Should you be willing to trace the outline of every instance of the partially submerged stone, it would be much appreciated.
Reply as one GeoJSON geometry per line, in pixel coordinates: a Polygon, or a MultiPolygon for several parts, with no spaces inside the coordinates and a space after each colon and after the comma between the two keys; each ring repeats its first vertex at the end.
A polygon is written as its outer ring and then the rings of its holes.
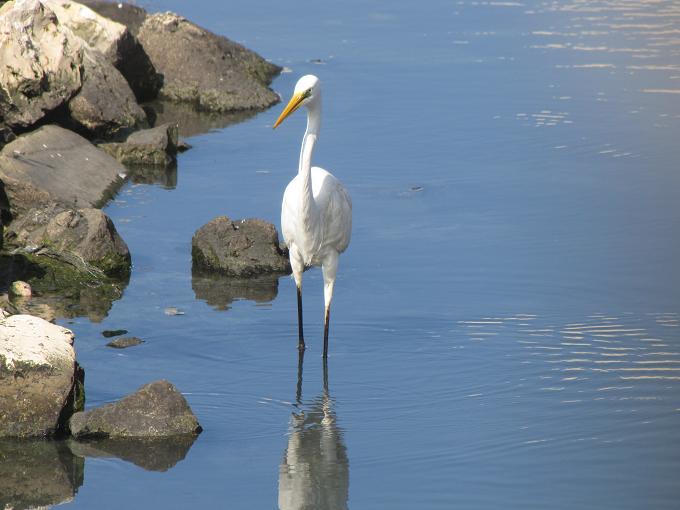
{"type": "Polygon", "coordinates": [[[230,40],[197,26],[179,15],[169,12],[147,16],[139,31],[138,38],[156,68],[165,78],[159,97],[173,101],[191,103],[200,110],[221,112],[248,109],[264,109],[278,102],[279,98],[268,86],[274,76],[281,72],[279,67],[266,61],[257,54],[230,40]]]}
{"type": "Polygon", "coordinates": [[[109,348],[110,347],[118,349],[122,349],[142,344],[144,341],[137,337],[131,336],[127,337],[123,337],[117,338],[106,344],[109,348]]]}
{"type": "Polygon", "coordinates": [[[178,150],[178,130],[177,125],[164,124],[154,128],[137,131],[128,136],[124,142],[99,144],[99,147],[122,163],[128,165],[146,165],[167,167],[176,161],[176,157],[178,150]]]}
{"type": "Polygon", "coordinates": [[[73,333],[67,329],[30,315],[13,315],[0,321],[0,407],[0,437],[40,437],[53,436],[63,431],[68,420],[73,413],[82,409],[84,401],[83,372],[76,363],[73,345],[73,333]]]}
{"type": "Polygon", "coordinates": [[[159,380],[148,384],[117,402],[83,412],[75,413],[69,423],[70,432],[76,439],[99,438],[155,438],[198,433],[202,430],[196,418],[185,399],[169,381],[159,380]]]}
{"type": "Polygon", "coordinates": [[[270,223],[260,219],[231,220],[224,215],[212,220],[196,231],[192,239],[192,263],[195,271],[216,272],[230,276],[240,278],[272,273],[287,274],[291,272],[289,260],[286,253],[280,248],[278,234],[275,227],[270,223]]]}

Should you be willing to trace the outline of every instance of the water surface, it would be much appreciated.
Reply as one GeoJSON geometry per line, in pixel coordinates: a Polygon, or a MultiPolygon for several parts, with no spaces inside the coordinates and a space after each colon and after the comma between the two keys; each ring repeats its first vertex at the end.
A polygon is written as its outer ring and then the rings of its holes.
{"type": "Polygon", "coordinates": [[[680,492],[680,269],[680,171],[680,7],[672,1],[404,2],[279,3],[151,0],[139,3],[151,10],[174,10],[200,24],[242,42],[288,70],[273,85],[286,99],[300,74],[315,73],[324,81],[324,123],[314,162],[334,171],[350,191],[354,204],[354,239],[342,258],[333,307],[327,385],[321,363],[322,291],[318,269],[304,274],[307,347],[302,383],[298,388],[295,286],[290,278],[249,285],[191,277],[190,242],[194,230],[221,213],[233,218],[262,217],[277,224],[282,191],[295,172],[304,118],[298,114],[272,132],[280,106],[227,128],[216,119],[213,131],[189,138],[194,148],[180,156],[176,173],[129,182],[106,210],[131,248],[134,270],[124,294],[100,323],[81,318],[63,322],[76,331],[78,356],[86,371],[88,407],[111,401],[154,379],[168,378],[184,393],[206,431],[164,472],[105,455],[86,456],[83,480],[71,507],[94,508],[676,508],[680,492]],[[122,327],[147,343],[121,352],[108,349],[100,331],[122,327]],[[186,314],[166,316],[169,305],[186,314]]]}

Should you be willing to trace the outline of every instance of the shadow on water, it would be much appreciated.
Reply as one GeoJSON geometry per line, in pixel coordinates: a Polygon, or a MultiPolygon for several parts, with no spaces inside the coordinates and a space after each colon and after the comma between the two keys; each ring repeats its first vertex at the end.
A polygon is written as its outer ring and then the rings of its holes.
{"type": "Polygon", "coordinates": [[[154,101],[145,105],[145,109],[152,119],[153,124],[157,126],[165,123],[178,124],[180,136],[187,138],[227,127],[244,121],[258,114],[258,110],[249,110],[233,112],[216,113],[196,111],[193,105],[160,101],[154,101]]]}
{"type": "Polygon", "coordinates": [[[129,167],[131,181],[135,184],[145,184],[158,185],[165,189],[171,190],[176,188],[178,180],[178,174],[177,163],[175,162],[166,167],[150,165],[137,165],[129,167]]]}
{"type": "Polygon", "coordinates": [[[197,299],[202,300],[217,310],[229,310],[233,301],[242,299],[254,301],[258,303],[266,303],[274,300],[278,293],[278,283],[280,275],[274,274],[245,279],[234,278],[220,275],[206,274],[196,271],[192,271],[192,288],[197,299]]]}
{"type": "Polygon", "coordinates": [[[321,394],[303,408],[301,396],[304,351],[299,356],[296,398],[298,410],[291,413],[288,443],[279,470],[278,506],[281,510],[302,509],[347,509],[349,486],[349,464],[342,429],[337,426],[337,417],[332,399],[328,389],[328,376],[327,361],[324,359],[324,388],[321,394]]]}
{"type": "Polygon", "coordinates": [[[49,506],[71,501],[84,482],[85,458],[118,458],[132,463],[148,471],[167,471],[184,459],[197,436],[180,436],[171,438],[154,440],[136,439],[106,439],[90,442],[35,440],[0,440],[0,508],[22,509],[49,506]]]}

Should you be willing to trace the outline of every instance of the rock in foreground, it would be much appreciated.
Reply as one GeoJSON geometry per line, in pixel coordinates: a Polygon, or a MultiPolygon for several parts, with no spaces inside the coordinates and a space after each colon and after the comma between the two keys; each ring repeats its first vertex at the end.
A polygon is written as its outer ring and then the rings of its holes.
{"type": "Polygon", "coordinates": [[[74,412],[82,409],[84,401],[83,384],[83,372],[76,363],[73,345],[73,333],[67,329],[29,315],[14,315],[0,321],[0,407],[0,437],[40,437],[53,436],[63,431],[67,421],[74,412]]]}
{"type": "Polygon", "coordinates": [[[287,254],[280,248],[278,234],[274,225],[259,219],[250,219],[233,221],[224,215],[214,219],[196,231],[192,239],[192,261],[194,271],[217,272],[234,277],[243,278],[272,273],[289,274],[291,270],[287,254]]]}
{"type": "Polygon", "coordinates": [[[69,423],[70,432],[76,439],[97,438],[117,438],[130,437],[145,438],[164,437],[198,433],[202,430],[196,418],[185,399],[169,381],[159,380],[148,384],[117,402],[87,411],[75,413],[69,423]]]}
{"type": "Polygon", "coordinates": [[[221,112],[250,109],[264,109],[278,102],[279,98],[268,86],[274,76],[280,72],[280,68],[266,61],[257,54],[226,38],[212,33],[171,12],[148,15],[139,31],[138,38],[158,72],[165,76],[159,97],[172,101],[193,103],[200,110],[221,112]]]}

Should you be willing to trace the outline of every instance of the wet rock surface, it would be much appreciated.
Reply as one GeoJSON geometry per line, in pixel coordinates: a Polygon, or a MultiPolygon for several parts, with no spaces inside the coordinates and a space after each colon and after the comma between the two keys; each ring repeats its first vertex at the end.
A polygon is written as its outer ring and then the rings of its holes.
{"type": "Polygon", "coordinates": [[[88,438],[156,438],[199,433],[202,429],[185,399],[169,381],[159,380],[148,384],[117,402],[83,412],[75,413],[71,418],[69,424],[70,433],[77,439],[88,438]]]}
{"type": "Polygon", "coordinates": [[[159,97],[171,101],[192,103],[197,109],[218,112],[249,109],[264,109],[278,102],[280,98],[267,87],[274,76],[279,73],[280,68],[266,61],[257,54],[226,38],[212,33],[171,12],[147,15],[138,33],[138,38],[158,72],[163,75],[164,81],[159,97]]]}
{"type": "Polygon", "coordinates": [[[280,247],[278,233],[273,225],[261,219],[231,220],[224,215],[214,219],[196,231],[192,239],[192,260],[193,270],[197,272],[216,272],[238,278],[245,278],[269,273],[288,274],[291,270],[287,254],[280,247]]]}
{"type": "Polygon", "coordinates": [[[102,204],[122,182],[121,176],[128,172],[120,163],[79,135],[56,125],[47,125],[21,136],[0,150],[0,179],[4,184],[4,191],[11,216],[15,218],[35,207],[44,207],[55,203],[67,207],[95,207],[102,204]]]}
{"type": "Polygon", "coordinates": [[[44,508],[71,501],[84,482],[84,459],[73,455],[64,441],[30,440],[0,440],[0,508],[13,509],[44,508]]]}
{"type": "Polygon", "coordinates": [[[82,409],[84,401],[83,383],[84,375],[75,360],[75,352],[73,348],[73,333],[67,329],[29,315],[13,315],[0,321],[0,402],[0,437],[45,437],[57,435],[63,431],[67,421],[74,412],[82,409]]]}
{"type": "Polygon", "coordinates": [[[164,124],[154,128],[137,131],[128,136],[124,142],[100,144],[98,147],[112,156],[125,165],[139,165],[158,166],[166,168],[175,163],[178,150],[178,130],[177,125],[164,124]]]}

